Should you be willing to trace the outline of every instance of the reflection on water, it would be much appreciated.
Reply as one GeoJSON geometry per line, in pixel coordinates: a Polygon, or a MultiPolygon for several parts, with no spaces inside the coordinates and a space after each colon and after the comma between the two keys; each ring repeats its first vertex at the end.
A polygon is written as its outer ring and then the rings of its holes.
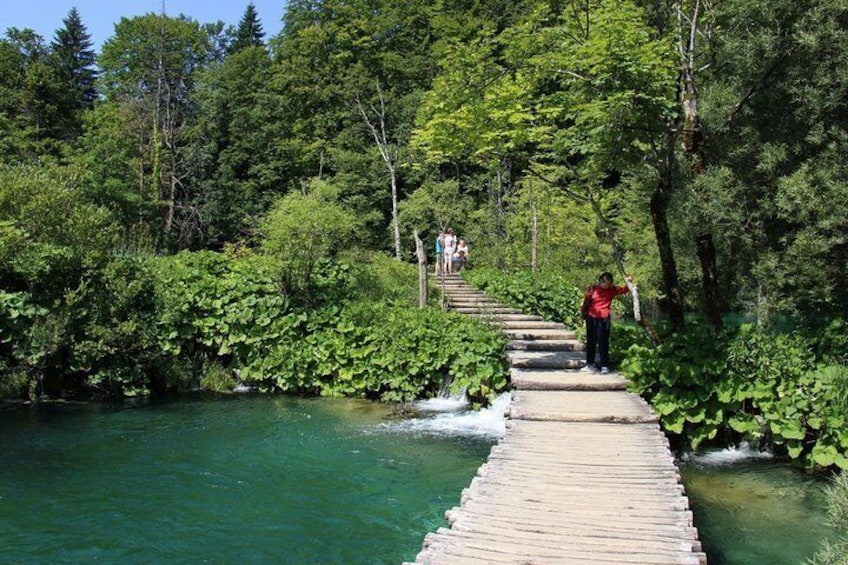
{"type": "Polygon", "coordinates": [[[700,537],[712,565],[799,565],[814,554],[820,542],[828,533],[826,522],[825,481],[815,479],[784,463],[773,460],[770,455],[744,449],[726,450],[688,458],[681,463],[682,478],[693,509],[700,537]]]}

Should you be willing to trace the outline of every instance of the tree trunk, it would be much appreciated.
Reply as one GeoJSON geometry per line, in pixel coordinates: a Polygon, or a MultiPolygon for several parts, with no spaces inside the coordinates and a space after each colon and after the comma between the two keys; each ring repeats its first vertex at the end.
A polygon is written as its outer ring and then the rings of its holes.
{"type": "Polygon", "coordinates": [[[375,117],[375,121],[371,119],[369,112],[357,96],[355,102],[357,108],[373,138],[383,159],[390,177],[392,208],[392,228],[394,243],[395,255],[398,260],[402,259],[402,253],[399,226],[398,197],[396,164],[398,160],[398,153],[399,149],[396,144],[390,142],[386,123],[387,113],[385,102],[382,91],[378,86],[380,107],[378,108],[372,104],[370,108],[375,117]]]}
{"type": "Polygon", "coordinates": [[[398,201],[397,178],[396,171],[393,162],[390,161],[386,163],[389,170],[391,185],[392,215],[392,224],[395,252],[396,259],[401,260],[402,256],[401,241],[399,227],[399,206],[398,201]]]}
{"type": "Polygon", "coordinates": [[[716,251],[711,233],[700,234],[696,239],[697,250],[702,272],[702,284],[705,301],[705,310],[708,321],[713,330],[717,331],[721,329],[723,325],[721,313],[719,290],[716,271],[716,251]]]}
{"type": "Polygon", "coordinates": [[[531,228],[531,268],[534,273],[537,271],[537,260],[538,238],[538,220],[535,202],[531,204],[532,221],[531,228]]]}
{"type": "MultiPolygon", "coordinates": [[[[701,2],[696,0],[689,17],[683,17],[683,7],[678,3],[678,15],[683,85],[681,102],[683,107],[684,123],[682,134],[682,146],[684,154],[690,159],[690,169],[693,179],[704,172],[706,165],[703,128],[700,121],[698,105],[699,99],[696,77],[696,42],[699,37],[699,21],[701,17],[701,2]]],[[[702,275],[702,287],[705,312],[710,326],[715,330],[721,329],[722,325],[717,272],[716,252],[711,231],[705,230],[694,237],[702,275]]]]}
{"type": "MultiPolygon", "coordinates": [[[[658,186],[651,199],[650,206],[651,216],[659,253],[666,299],[661,303],[675,330],[680,331],[685,327],[681,295],[668,222],[667,214],[668,202],[667,189],[662,186],[658,186]]],[[[658,181],[662,184],[670,182],[670,178],[658,181]]]]}

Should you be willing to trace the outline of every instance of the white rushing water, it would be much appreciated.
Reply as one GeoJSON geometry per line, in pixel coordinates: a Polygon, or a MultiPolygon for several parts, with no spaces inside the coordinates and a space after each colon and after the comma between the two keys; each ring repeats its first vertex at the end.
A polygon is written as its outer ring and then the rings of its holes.
{"type": "Polygon", "coordinates": [[[687,453],[683,458],[684,460],[705,465],[726,465],[760,459],[771,459],[775,456],[770,451],[761,451],[752,446],[747,442],[742,442],[737,446],[733,446],[718,450],[711,450],[700,453],[687,453]]]}
{"type": "Polygon", "coordinates": [[[502,438],[505,432],[505,422],[504,413],[511,400],[511,393],[503,393],[488,408],[470,411],[468,401],[463,397],[438,398],[417,402],[414,407],[426,415],[388,424],[383,424],[382,428],[392,432],[405,433],[417,433],[447,436],[473,436],[493,438],[502,438]]]}

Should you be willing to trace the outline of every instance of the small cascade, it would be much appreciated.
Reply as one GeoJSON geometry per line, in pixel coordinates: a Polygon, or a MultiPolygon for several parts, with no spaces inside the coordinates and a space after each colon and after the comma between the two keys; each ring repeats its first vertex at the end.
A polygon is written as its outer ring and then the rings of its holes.
{"type": "Polygon", "coordinates": [[[416,402],[415,407],[424,412],[432,412],[433,414],[383,425],[380,427],[391,432],[425,434],[453,437],[458,436],[478,437],[496,439],[503,437],[505,430],[505,412],[511,401],[511,393],[503,393],[489,407],[479,410],[468,410],[468,399],[456,397],[439,398],[416,402]]]}
{"type": "Polygon", "coordinates": [[[231,392],[237,394],[241,394],[255,392],[258,387],[249,385],[244,382],[241,377],[241,373],[238,369],[234,369],[233,373],[237,381],[237,384],[233,388],[231,392]]]}
{"type": "Polygon", "coordinates": [[[769,451],[762,451],[751,445],[747,442],[742,442],[737,446],[731,446],[723,449],[707,451],[702,453],[687,453],[681,458],[685,461],[697,464],[714,466],[725,465],[729,465],[756,460],[772,459],[775,455],[769,451]]]}
{"type": "Polygon", "coordinates": [[[470,406],[464,390],[457,394],[450,394],[450,388],[452,383],[452,379],[448,374],[442,382],[438,395],[433,398],[416,401],[413,405],[417,411],[426,412],[454,412],[466,409],[470,406]]]}

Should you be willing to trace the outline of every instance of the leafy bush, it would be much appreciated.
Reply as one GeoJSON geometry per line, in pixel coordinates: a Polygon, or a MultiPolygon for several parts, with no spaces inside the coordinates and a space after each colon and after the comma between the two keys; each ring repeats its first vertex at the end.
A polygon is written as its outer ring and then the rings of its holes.
{"type": "Polygon", "coordinates": [[[310,313],[307,319],[298,318],[299,324],[287,324],[288,332],[267,351],[257,352],[243,372],[244,379],[259,385],[260,389],[330,396],[361,396],[389,401],[405,402],[424,396],[435,396],[446,381],[450,381],[450,390],[456,392],[464,390],[474,402],[486,403],[491,395],[504,389],[508,383],[504,354],[504,339],[501,334],[462,316],[445,314],[435,309],[419,310],[361,301],[344,308],[330,307],[310,313]]]}
{"type": "Polygon", "coordinates": [[[834,529],[833,534],[823,541],[820,549],[811,561],[811,565],[848,565],[848,474],[842,473],[834,477],[832,485],[828,489],[827,496],[828,518],[829,525],[834,529]]]}
{"type": "Polygon", "coordinates": [[[356,238],[358,223],[356,216],[342,205],[334,201],[333,187],[320,181],[314,181],[310,193],[305,195],[297,192],[290,193],[279,200],[262,221],[261,226],[263,235],[262,248],[266,254],[276,259],[278,267],[276,273],[286,294],[308,298],[312,289],[320,282],[315,280],[321,273],[318,267],[321,261],[332,259],[341,251],[351,247],[356,238]]]}
{"type": "Polygon", "coordinates": [[[771,333],[751,325],[744,325],[717,335],[712,334],[703,326],[691,324],[686,333],[668,336],[661,345],[655,348],[638,345],[631,346],[621,369],[630,379],[632,390],[645,396],[659,415],[664,429],[679,436],[694,448],[722,432],[727,440],[746,438],[785,450],[789,456],[802,462],[809,468],[836,466],[848,468],[848,429],[845,410],[848,402],[848,370],[843,366],[817,364],[810,343],[798,334],[771,333]]]}
{"type": "Polygon", "coordinates": [[[367,256],[356,257],[353,270],[354,287],[353,295],[360,299],[411,306],[417,304],[418,290],[418,266],[412,264],[399,261],[383,253],[374,253],[367,256]]]}

